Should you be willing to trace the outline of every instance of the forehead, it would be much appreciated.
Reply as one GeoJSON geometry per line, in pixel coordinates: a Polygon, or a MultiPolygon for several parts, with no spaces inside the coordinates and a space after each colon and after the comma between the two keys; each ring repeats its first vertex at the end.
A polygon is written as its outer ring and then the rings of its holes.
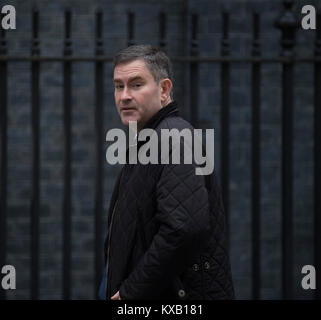
{"type": "Polygon", "coordinates": [[[152,77],[151,73],[147,67],[144,61],[140,60],[133,60],[133,61],[122,63],[116,66],[114,70],[114,81],[118,80],[125,81],[135,77],[141,77],[145,78],[152,77]]]}

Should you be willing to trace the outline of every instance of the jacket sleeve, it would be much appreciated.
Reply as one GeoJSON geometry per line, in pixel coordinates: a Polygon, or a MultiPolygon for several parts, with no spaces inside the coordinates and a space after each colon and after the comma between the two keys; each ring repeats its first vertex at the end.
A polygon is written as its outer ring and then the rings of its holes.
{"type": "Polygon", "coordinates": [[[122,283],[120,289],[120,297],[125,300],[130,299],[151,299],[157,297],[161,297],[162,292],[168,288],[176,277],[192,262],[193,256],[199,252],[200,246],[204,244],[205,235],[209,230],[209,220],[208,195],[203,176],[195,175],[195,165],[191,164],[169,164],[164,166],[161,176],[157,184],[157,207],[156,218],[159,222],[160,226],[149,247],[131,274],[122,283]]]}

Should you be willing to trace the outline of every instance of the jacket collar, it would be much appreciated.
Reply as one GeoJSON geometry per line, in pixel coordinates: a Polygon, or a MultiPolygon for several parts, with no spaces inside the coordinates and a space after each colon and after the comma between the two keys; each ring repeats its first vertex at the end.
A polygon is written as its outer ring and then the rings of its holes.
{"type": "Polygon", "coordinates": [[[179,113],[178,109],[178,105],[176,101],[173,101],[169,103],[169,104],[162,108],[154,115],[147,121],[143,128],[144,129],[146,128],[155,129],[162,120],[167,117],[172,116],[177,116],[179,113]]]}
{"type": "MultiPolygon", "coordinates": [[[[178,109],[178,105],[176,101],[173,101],[169,103],[169,104],[162,108],[147,121],[142,129],[155,129],[159,124],[162,120],[168,117],[177,116],[179,113],[178,109]]],[[[126,159],[128,164],[129,158],[129,148],[134,146],[137,145],[138,150],[144,143],[145,145],[145,141],[137,141],[138,136],[138,132],[135,137],[135,141],[134,145],[130,145],[127,147],[126,154],[126,159]]]]}

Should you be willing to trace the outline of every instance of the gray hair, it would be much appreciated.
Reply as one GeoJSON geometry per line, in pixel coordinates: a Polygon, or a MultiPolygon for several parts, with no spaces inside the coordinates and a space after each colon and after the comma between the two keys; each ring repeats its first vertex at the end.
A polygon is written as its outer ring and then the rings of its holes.
{"type": "MultiPolygon", "coordinates": [[[[115,55],[113,63],[114,63],[113,67],[115,68],[117,65],[135,60],[140,60],[144,61],[147,67],[155,79],[156,83],[163,79],[168,78],[173,82],[173,75],[171,62],[168,56],[162,51],[150,45],[132,45],[120,51],[115,55]]],[[[172,91],[170,95],[172,99],[172,91]]]]}

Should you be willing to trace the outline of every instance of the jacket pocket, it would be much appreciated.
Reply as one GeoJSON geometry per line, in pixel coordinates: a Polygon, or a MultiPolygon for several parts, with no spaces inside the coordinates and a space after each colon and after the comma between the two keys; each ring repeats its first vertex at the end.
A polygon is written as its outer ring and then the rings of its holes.
{"type": "Polygon", "coordinates": [[[138,259],[139,251],[138,237],[137,222],[136,222],[134,234],[133,238],[131,242],[131,245],[129,249],[130,254],[129,255],[126,267],[126,271],[125,278],[126,279],[133,270],[134,269],[138,259]]]}

